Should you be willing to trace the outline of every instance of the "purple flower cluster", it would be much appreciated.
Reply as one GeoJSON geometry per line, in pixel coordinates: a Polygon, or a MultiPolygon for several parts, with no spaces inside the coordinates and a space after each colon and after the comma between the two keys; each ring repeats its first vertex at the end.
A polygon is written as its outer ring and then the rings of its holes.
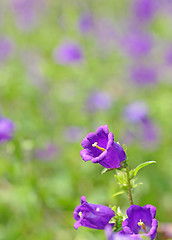
{"type": "Polygon", "coordinates": [[[126,159],[126,155],[124,150],[123,149],[118,143],[114,142],[114,137],[113,133],[109,133],[109,130],[107,125],[102,125],[104,126],[100,126],[97,130],[96,133],[91,132],[84,138],[81,144],[84,149],[82,150],[81,150],[80,154],[83,160],[87,161],[91,160],[91,162],[96,163],[100,163],[103,167],[108,168],[118,168],[120,167],[120,163],[126,159]]]}
{"type": "MultiPolygon", "coordinates": [[[[85,196],[81,196],[81,204],[76,207],[73,214],[75,221],[74,228],[77,229],[81,226],[97,229],[104,229],[106,234],[107,240],[141,240],[142,236],[152,240],[156,239],[157,232],[158,222],[155,218],[156,212],[156,208],[151,205],[146,205],[142,207],[138,205],[131,205],[127,210],[127,214],[128,218],[124,219],[123,217],[122,230],[116,232],[112,232],[112,228],[116,220],[115,216],[115,212],[109,207],[103,205],[91,204],[87,202],[85,196]]],[[[80,153],[84,161],[88,161],[90,160],[94,163],[99,163],[103,166],[107,168],[120,168],[120,163],[126,159],[126,155],[124,150],[118,143],[114,142],[114,137],[112,133],[109,133],[108,125],[104,125],[99,127],[95,133],[89,133],[83,140],[81,144],[84,148],[80,153]]],[[[145,117],[147,110],[146,106],[142,104],[142,111],[139,112],[138,115],[133,118],[129,115],[129,119],[136,122],[145,117]]],[[[129,112],[135,111],[136,106],[132,106],[129,112]]]]}
{"type": "Polygon", "coordinates": [[[76,207],[73,214],[76,221],[73,228],[77,229],[81,226],[86,227],[97,229],[105,229],[106,237],[107,235],[107,240],[127,240],[125,239],[134,240],[139,240],[143,236],[147,237],[151,240],[155,240],[157,233],[158,221],[155,219],[156,209],[153,205],[146,205],[142,207],[137,205],[131,205],[127,210],[127,214],[128,218],[125,219],[122,224],[123,230],[117,233],[112,232],[112,228],[114,224],[109,222],[111,218],[115,216],[115,212],[109,207],[103,205],[91,204],[87,202],[85,196],[81,196],[81,205],[76,207]]]}

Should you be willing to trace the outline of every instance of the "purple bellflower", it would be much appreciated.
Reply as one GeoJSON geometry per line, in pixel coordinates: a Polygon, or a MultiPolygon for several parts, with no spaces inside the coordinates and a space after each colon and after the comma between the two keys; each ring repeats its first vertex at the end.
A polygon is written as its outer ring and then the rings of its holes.
{"type": "Polygon", "coordinates": [[[123,228],[122,233],[124,233],[133,236],[143,236],[148,237],[152,240],[156,238],[157,233],[158,221],[155,219],[156,209],[154,206],[150,205],[146,205],[142,207],[137,205],[131,205],[127,210],[127,212],[128,218],[124,220],[122,226],[123,228]]]}
{"type": "Polygon", "coordinates": [[[96,133],[91,132],[84,138],[81,144],[82,145],[84,149],[79,152],[81,156],[84,161],[88,161],[91,160],[91,162],[96,163],[100,163],[103,167],[108,168],[118,168],[120,167],[120,163],[126,159],[126,155],[124,150],[123,149],[118,143],[114,142],[114,137],[113,133],[109,133],[108,126],[106,125],[102,125],[104,126],[100,126],[97,130],[96,133]]]}
{"type": "Polygon", "coordinates": [[[54,50],[53,55],[54,60],[57,64],[64,65],[68,65],[78,63],[83,59],[83,51],[80,46],[76,43],[72,42],[66,42],[60,45],[54,50]]]}
{"type": "Polygon", "coordinates": [[[6,118],[0,117],[0,143],[1,143],[11,140],[13,136],[14,130],[14,124],[11,120],[6,118]]]}
{"type": "Polygon", "coordinates": [[[75,209],[73,214],[74,218],[76,221],[74,225],[74,228],[77,229],[81,226],[96,229],[104,229],[105,227],[105,226],[109,225],[113,226],[114,224],[109,223],[109,222],[113,216],[114,218],[115,214],[114,211],[110,208],[106,206],[103,205],[91,204],[87,202],[85,196],[82,196],[81,199],[81,205],[77,206],[75,209]]]}

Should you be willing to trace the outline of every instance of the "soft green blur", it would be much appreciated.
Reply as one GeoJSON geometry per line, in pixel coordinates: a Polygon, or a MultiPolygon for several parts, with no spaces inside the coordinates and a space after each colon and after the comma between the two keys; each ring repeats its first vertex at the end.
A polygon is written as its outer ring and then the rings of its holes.
{"type": "MultiPolygon", "coordinates": [[[[169,80],[170,72],[165,75],[160,75],[160,81],[155,86],[147,87],[136,87],[127,78],[127,67],[132,60],[123,54],[116,48],[104,50],[102,46],[98,46],[94,36],[82,35],[78,29],[78,20],[81,13],[90,8],[96,16],[114,21],[117,19],[123,27],[130,7],[129,1],[111,0],[106,1],[100,0],[94,1],[68,0],[46,1],[37,26],[31,31],[22,31],[16,26],[12,12],[10,1],[1,0],[2,12],[1,34],[10,37],[14,42],[14,53],[7,62],[0,65],[0,102],[2,116],[7,117],[13,120],[16,128],[13,140],[7,143],[2,144],[0,148],[0,239],[5,240],[69,240],[84,240],[105,239],[103,231],[84,228],[80,227],[77,231],[73,228],[73,211],[80,202],[80,197],[85,195],[88,202],[97,204],[112,205],[120,205],[124,212],[129,205],[127,196],[123,195],[114,198],[110,197],[118,190],[112,171],[101,176],[102,166],[89,162],[85,163],[81,158],[79,153],[82,148],[80,142],[87,133],[96,131],[97,127],[104,124],[108,124],[110,131],[114,133],[116,142],[120,140],[126,130],[131,127],[127,125],[122,113],[125,106],[133,101],[140,100],[144,101],[149,105],[150,116],[160,129],[160,137],[158,145],[152,148],[144,149],[140,142],[135,141],[128,147],[129,167],[133,168],[142,162],[155,160],[158,164],[149,166],[139,172],[138,177],[144,184],[135,189],[134,196],[134,203],[142,205],[151,204],[157,207],[157,219],[161,222],[172,222],[172,185],[171,136],[172,128],[171,121],[172,117],[171,84],[169,80]],[[80,43],[84,50],[84,59],[82,63],[74,66],[61,66],[53,62],[52,54],[56,46],[66,39],[73,39],[80,43]],[[109,94],[114,102],[113,107],[105,111],[98,111],[89,115],[83,108],[88,95],[91,91],[99,89],[109,94]],[[36,149],[43,148],[50,142],[59,148],[56,153],[49,161],[38,159],[35,154],[36,149]],[[79,140],[75,142],[69,142],[64,138],[64,133],[67,126],[78,126],[84,129],[79,140]],[[27,73],[35,67],[37,72],[33,77],[27,73]]],[[[160,42],[160,48],[172,39],[171,20],[162,15],[155,18],[150,28],[160,42]]],[[[157,55],[154,59],[156,65],[161,66],[161,56],[157,55]]]]}

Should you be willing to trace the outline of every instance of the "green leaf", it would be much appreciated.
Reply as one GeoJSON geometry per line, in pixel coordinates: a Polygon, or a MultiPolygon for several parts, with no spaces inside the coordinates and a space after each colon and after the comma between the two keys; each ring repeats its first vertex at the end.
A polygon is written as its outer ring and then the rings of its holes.
{"type": "Polygon", "coordinates": [[[130,171],[130,179],[134,178],[137,174],[140,169],[142,169],[142,168],[147,166],[153,163],[156,163],[156,161],[147,161],[149,162],[140,163],[142,164],[138,165],[135,169],[130,171]]]}
{"type": "Polygon", "coordinates": [[[124,191],[120,191],[112,195],[112,197],[115,197],[119,195],[124,193],[124,191]]]}

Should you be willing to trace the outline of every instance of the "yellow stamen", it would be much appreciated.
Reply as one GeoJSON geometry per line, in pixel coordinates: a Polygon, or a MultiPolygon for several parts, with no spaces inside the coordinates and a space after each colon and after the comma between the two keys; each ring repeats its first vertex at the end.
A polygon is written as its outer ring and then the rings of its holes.
{"type": "Polygon", "coordinates": [[[82,212],[79,212],[79,214],[77,214],[81,217],[82,216],[82,212]]]}
{"type": "Polygon", "coordinates": [[[96,141],[93,145],[92,143],[92,146],[97,148],[102,151],[103,151],[107,150],[97,145],[97,143],[96,141]]]}
{"type": "Polygon", "coordinates": [[[139,222],[138,221],[138,226],[140,226],[144,229],[142,230],[146,230],[146,226],[145,225],[141,220],[141,218],[139,222]]]}

